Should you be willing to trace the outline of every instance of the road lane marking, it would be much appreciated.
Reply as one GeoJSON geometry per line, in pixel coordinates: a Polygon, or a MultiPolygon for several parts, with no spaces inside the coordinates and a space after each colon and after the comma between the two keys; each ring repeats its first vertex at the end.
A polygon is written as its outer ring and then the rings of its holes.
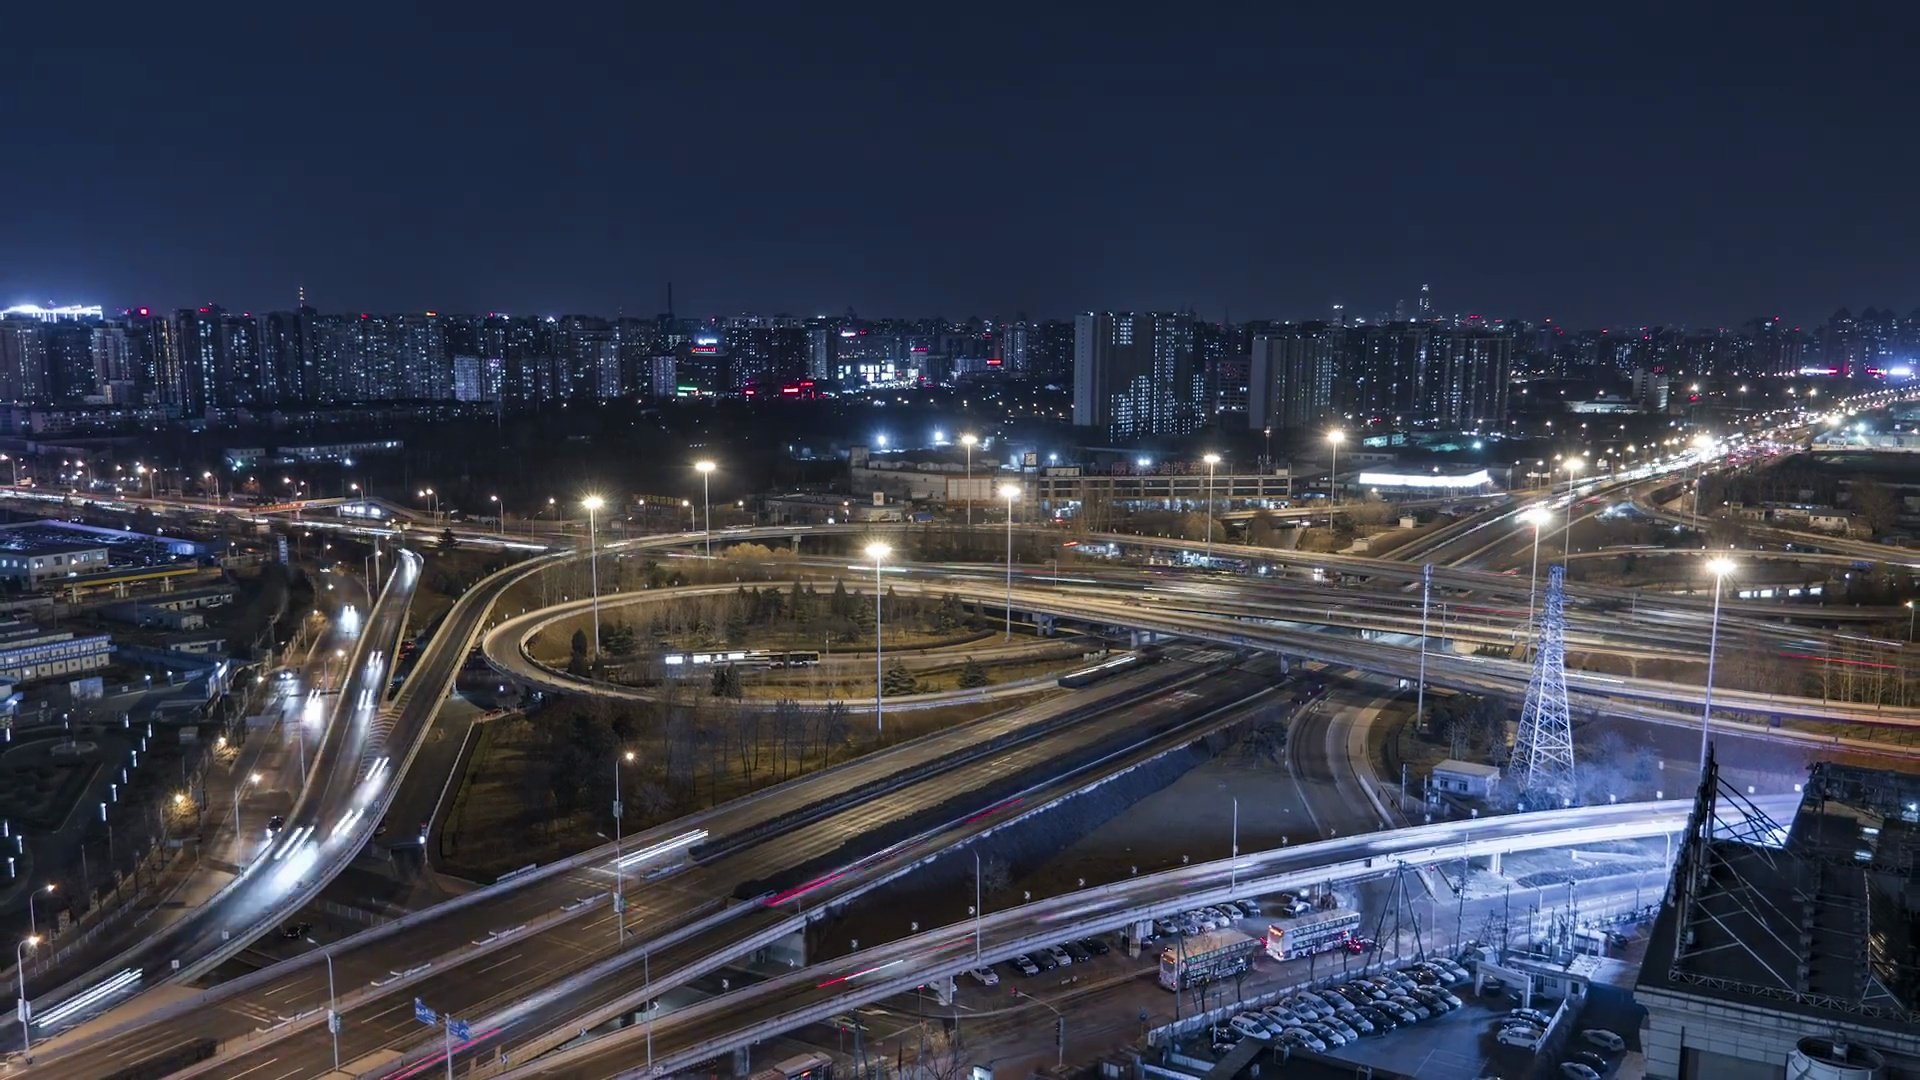
{"type": "Polygon", "coordinates": [[[268,1059],[255,1066],[237,1073],[233,1074],[233,1080],[236,1080],[258,1070],[269,1066],[281,1060],[276,1056],[268,1059]]]}
{"type": "Polygon", "coordinates": [[[516,953],[511,956],[505,958],[494,963],[479,969],[479,973],[484,973],[518,960],[522,954],[516,953]]]}

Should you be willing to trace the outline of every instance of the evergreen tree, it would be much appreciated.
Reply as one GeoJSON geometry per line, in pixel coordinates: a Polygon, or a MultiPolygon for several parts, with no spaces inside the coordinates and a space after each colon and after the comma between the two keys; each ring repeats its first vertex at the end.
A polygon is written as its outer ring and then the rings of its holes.
{"type": "Polygon", "coordinates": [[[918,680],[902,665],[896,660],[886,668],[883,679],[883,691],[886,696],[897,696],[917,693],[919,689],[918,680]]]}
{"type": "Polygon", "coordinates": [[[969,656],[966,661],[959,676],[958,683],[959,687],[965,689],[976,689],[989,685],[990,680],[984,666],[979,663],[976,658],[969,656]]]}
{"type": "Polygon", "coordinates": [[[728,664],[714,668],[711,686],[711,696],[731,698],[737,700],[743,696],[743,688],[740,673],[734,665],[728,664]]]}

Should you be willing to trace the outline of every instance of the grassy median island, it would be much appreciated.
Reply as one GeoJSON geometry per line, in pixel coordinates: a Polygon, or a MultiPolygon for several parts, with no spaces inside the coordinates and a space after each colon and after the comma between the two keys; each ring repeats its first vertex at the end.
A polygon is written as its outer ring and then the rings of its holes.
{"type": "Polygon", "coordinates": [[[620,760],[624,829],[629,833],[990,713],[1003,706],[987,703],[887,714],[885,733],[875,733],[872,716],[839,706],[808,708],[792,704],[752,707],[702,693],[674,693],[661,702],[636,704],[577,698],[554,702],[530,717],[514,715],[484,724],[441,834],[441,859],[449,873],[483,882],[530,863],[543,863],[603,842],[611,833],[614,762],[620,760]]]}

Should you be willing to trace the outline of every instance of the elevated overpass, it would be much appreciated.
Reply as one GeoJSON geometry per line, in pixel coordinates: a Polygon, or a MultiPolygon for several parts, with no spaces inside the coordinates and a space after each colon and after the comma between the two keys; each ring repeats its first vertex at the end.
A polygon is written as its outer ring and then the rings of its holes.
{"type": "MultiPolygon", "coordinates": [[[[1691,799],[1579,808],[1449,822],[1294,845],[1122,880],[987,914],[976,921],[951,924],[735,990],[529,1060],[528,1055],[550,1049],[556,1032],[508,1044],[508,1059],[525,1063],[494,1075],[515,1080],[560,1076],[585,1080],[672,1075],[794,1029],[1020,953],[1233,899],[1381,876],[1399,869],[1544,848],[1582,846],[1685,831],[1695,804],[1691,799]]],[[[1797,794],[1756,799],[1754,804],[1771,821],[1787,820],[1800,800],[1797,794]]],[[[511,1011],[485,1017],[474,1027],[501,1028],[514,1021],[511,1011]]],[[[1749,821],[1728,819],[1709,826],[1731,832],[1748,829],[1749,821]]],[[[647,996],[636,995],[620,1004],[638,1014],[647,996]]],[[[655,998],[670,987],[655,983],[647,992],[655,998]]]]}

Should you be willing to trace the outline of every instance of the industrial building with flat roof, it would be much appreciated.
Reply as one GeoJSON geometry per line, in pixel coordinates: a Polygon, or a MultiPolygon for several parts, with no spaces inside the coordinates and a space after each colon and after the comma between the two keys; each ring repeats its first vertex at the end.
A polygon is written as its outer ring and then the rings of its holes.
{"type": "Polygon", "coordinates": [[[1721,783],[1711,759],[1635,988],[1635,999],[1649,1011],[1642,1033],[1648,1077],[1711,1080],[1805,1076],[1920,1077],[1920,883],[1913,872],[1920,847],[1920,776],[1822,762],[1811,769],[1796,816],[1787,826],[1767,821],[1733,786],[1721,783]],[[1757,822],[1730,826],[1752,814],[1757,822]]]}

